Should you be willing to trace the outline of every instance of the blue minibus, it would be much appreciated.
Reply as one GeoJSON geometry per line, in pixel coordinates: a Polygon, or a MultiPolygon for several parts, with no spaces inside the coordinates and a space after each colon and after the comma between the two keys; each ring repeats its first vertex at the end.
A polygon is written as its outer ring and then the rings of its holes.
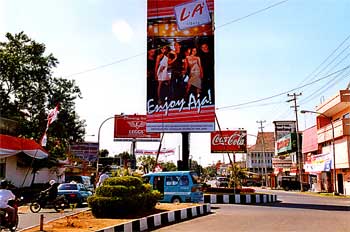
{"type": "Polygon", "coordinates": [[[162,194],[162,198],[159,202],[169,202],[174,203],[189,202],[193,202],[197,203],[203,201],[203,193],[201,190],[201,185],[199,182],[199,178],[196,172],[188,171],[168,171],[166,172],[160,172],[150,173],[143,175],[143,179],[145,183],[151,184],[154,190],[158,190],[162,194]]]}

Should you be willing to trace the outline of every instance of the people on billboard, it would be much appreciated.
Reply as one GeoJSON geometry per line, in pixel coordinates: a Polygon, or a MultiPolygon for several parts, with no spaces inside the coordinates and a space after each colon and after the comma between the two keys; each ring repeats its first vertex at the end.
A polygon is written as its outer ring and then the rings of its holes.
{"type": "Polygon", "coordinates": [[[149,98],[156,99],[157,97],[156,93],[157,85],[157,81],[155,75],[156,53],[156,49],[152,48],[147,52],[147,96],[148,94],[149,98]]]}
{"type": "Polygon", "coordinates": [[[213,100],[212,96],[214,95],[214,58],[209,48],[208,43],[204,42],[205,43],[202,43],[200,47],[200,51],[199,55],[203,69],[202,88],[203,95],[209,97],[209,92],[211,95],[211,100],[213,100]]]}
{"type": "Polygon", "coordinates": [[[185,94],[184,73],[184,64],[185,56],[181,51],[181,44],[178,42],[174,42],[174,49],[169,55],[169,57],[171,57],[175,60],[169,65],[169,69],[171,73],[170,92],[170,99],[173,100],[177,100],[181,99],[184,95],[185,94]]]}
{"type": "Polygon", "coordinates": [[[197,48],[193,47],[191,50],[191,54],[190,55],[186,57],[185,67],[186,71],[188,68],[189,72],[189,80],[187,84],[186,93],[187,97],[189,95],[192,87],[195,87],[195,93],[197,98],[200,94],[202,89],[202,83],[203,71],[202,69],[200,57],[198,57],[197,52],[197,48]]]}
{"type": "Polygon", "coordinates": [[[160,104],[164,101],[165,97],[169,95],[169,89],[170,85],[171,73],[168,72],[168,65],[172,64],[177,57],[175,53],[175,55],[173,59],[169,59],[168,57],[169,53],[169,49],[168,46],[163,46],[160,50],[160,54],[157,55],[155,67],[156,78],[158,81],[157,94],[158,100],[158,104],[160,104]],[[161,94],[162,88],[165,89],[165,94],[161,94]]]}

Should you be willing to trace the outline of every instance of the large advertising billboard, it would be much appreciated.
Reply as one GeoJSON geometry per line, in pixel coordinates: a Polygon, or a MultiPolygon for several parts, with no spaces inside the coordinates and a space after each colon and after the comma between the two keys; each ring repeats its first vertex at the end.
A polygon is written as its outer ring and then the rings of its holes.
{"type": "Polygon", "coordinates": [[[215,104],[214,81],[214,0],[148,0],[147,13],[147,124],[147,132],[210,132],[215,130],[215,104]]]}
{"type": "Polygon", "coordinates": [[[243,130],[229,130],[227,131],[219,131],[211,132],[211,153],[224,153],[229,152],[242,153],[246,153],[247,151],[247,132],[243,130]]]}
{"type": "Polygon", "coordinates": [[[134,141],[132,140],[141,141],[159,141],[160,139],[160,134],[158,133],[147,133],[146,130],[146,115],[116,115],[115,117],[114,130],[114,141],[134,141]]]}
{"type": "Polygon", "coordinates": [[[273,122],[275,126],[275,137],[276,141],[281,138],[291,133],[295,133],[296,131],[296,121],[291,121],[293,120],[288,121],[289,120],[285,121],[275,121],[273,122]]]}
{"type": "Polygon", "coordinates": [[[93,162],[97,161],[97,159],[98,147],[99,147],[97,142],[83,142],[79,143],[75,143],[70,146],[70,152],[76,157],[88,162],[93,162]]]}

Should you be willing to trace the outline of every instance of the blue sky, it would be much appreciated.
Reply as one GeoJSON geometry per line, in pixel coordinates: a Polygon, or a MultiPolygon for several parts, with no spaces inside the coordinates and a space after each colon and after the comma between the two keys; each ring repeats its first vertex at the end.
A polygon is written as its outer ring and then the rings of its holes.
{"type": "MultiPolygon", "coordinates": [[[[322,63],[350,34],[350,0],[289,0],[267,10],[239,20],[241,18],[279,2],[269,0],[215,0],[215,75],[217,115],[222,129],[246,128],[249,134],[256,134],[258,130],[257,120],[266,120],[264,131],[273,131],[273,120],[294,120],[295,116],[287,97],[288,90],[321,78],[350,64],[349,51],[350,40],[346,41],[326,62],[322,63]],[[285,93],[277,97],[254,104],[237,107],[229,107],[239,104],[280,94],[285,93]],[[309,76],[320,64],[323,64],[313,75],[309,76]]],[[[146,0],[112,0],[108,1],[88,0],[38,0],[34,1],[0,0],[0,40],[3,41],[5,32],[17,33],[23,31],[36,41],[46,44],[47,52],[52,54],[61,62],[54,71],[55,76],[75,79],[82,92],[83,99],[76,102],[77,111],[81,119],[85,119],[87,123],[87,134],[96,134],[85,138],[89,141],[97,141],[98,128],[103,120],[116,114],[146,114],[146,0]]],[[[298,99],[300,109],[314,110],[323,98],[327,98],[333,95],[340,89],[345,89],[350,80],[348,69],[337,78],[333,76],[306,87],[289,92],[303,93],[298,99]]],[[[205,166],[222,159],[222,154],[210,154],[210,133],[191,134],[191,156],[205,166]]],[[[112,155],[130,149],[130,143],[113,142],[113,120],[105,122],[101,132],[101,147],[109,150],[112,155]]],[[[180,134],[165,134],[163,147],[177,149],[176,155],[168,159],[178,160],[181,140],[180,134]]],[[[315,115],[299,115],[299,126],[301,130],[313,126],[315,115]]],[[[157,149],[159,143],[138,143],[138,148],[157,149]]],[[[254,143],[255,138],[251,135],[248,140],[249,145],[254,143]]]]}

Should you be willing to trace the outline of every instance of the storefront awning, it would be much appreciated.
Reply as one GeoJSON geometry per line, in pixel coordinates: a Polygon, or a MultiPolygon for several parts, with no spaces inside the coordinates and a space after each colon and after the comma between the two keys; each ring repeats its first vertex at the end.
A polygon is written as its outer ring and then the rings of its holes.
{"type": "Polygon", "coordinates": [[[22,152],[34,158],[41,159],[47,158],[48,154],[43,147],[33,140],[29,139],[15,137],[7,135],[0,135],[0,158],[4,158],[15,155],[22,152]]]}

